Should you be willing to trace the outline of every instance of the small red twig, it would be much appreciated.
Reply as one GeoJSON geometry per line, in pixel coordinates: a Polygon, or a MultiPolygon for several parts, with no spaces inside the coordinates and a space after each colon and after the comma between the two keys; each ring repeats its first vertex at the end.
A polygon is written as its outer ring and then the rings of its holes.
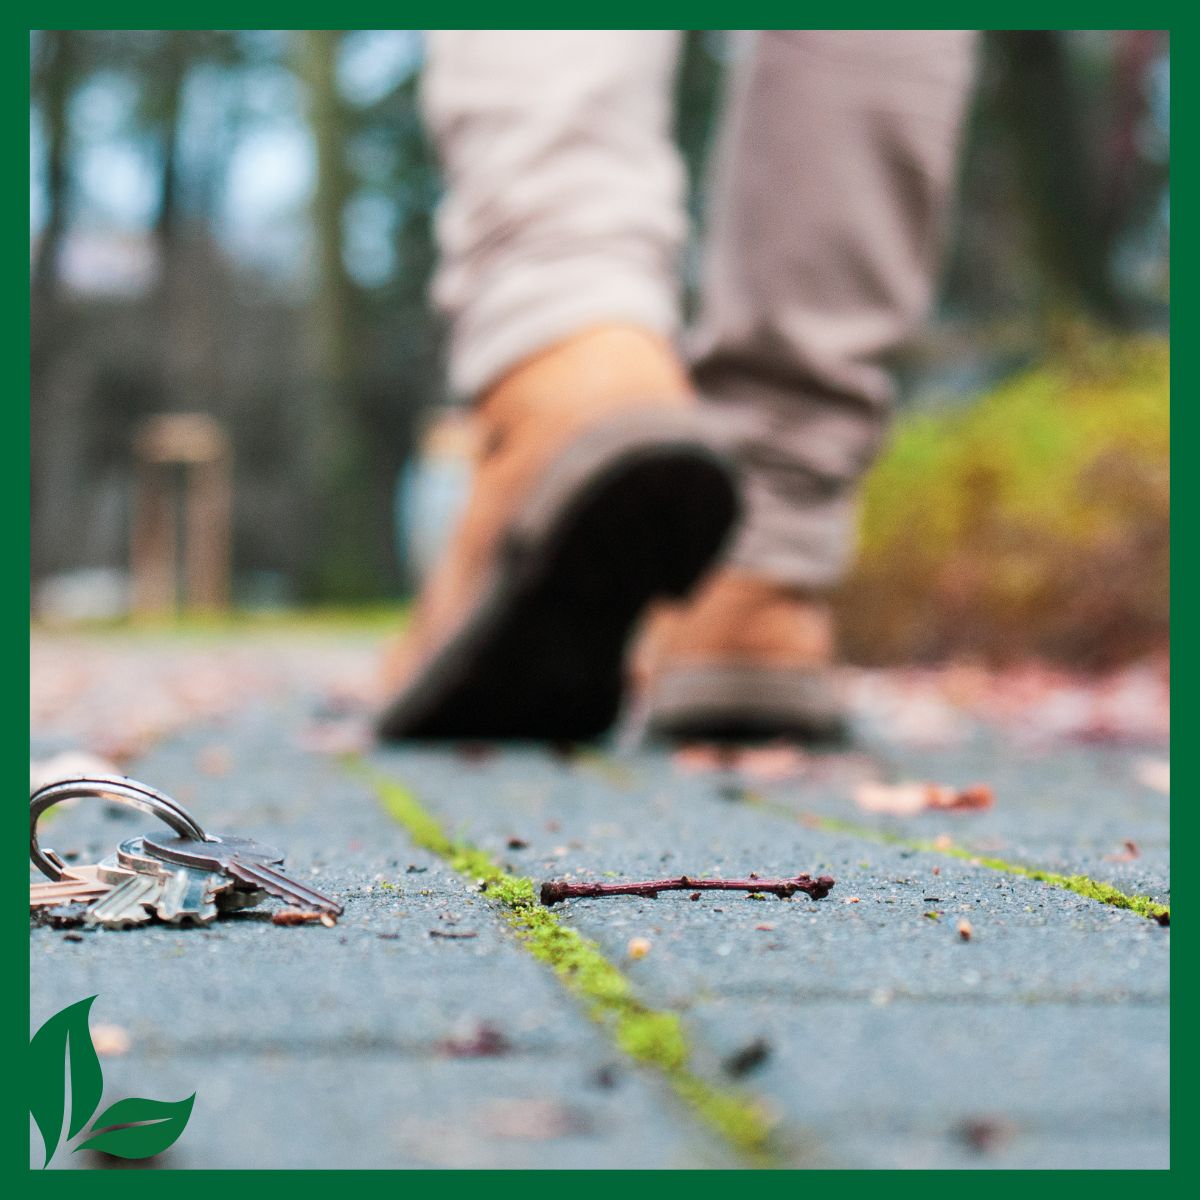
{"type": "Polygon", "coordinates": [[[550,906],[567,899],[630,895],[655,899],[660,892],[674,890],[705,891],[744,891],[750,893],[767,893],[786,898],[801,890],[815,900],[824,898],[836,883],[831,876],[821,876],[816,879],[805,873],[793,878],[773,879],[754,878],[746,879],[704,879],[685,876],[640,882],[608,883],[549,881],[542,885],[540,896],[542,904],[550,906]]]}

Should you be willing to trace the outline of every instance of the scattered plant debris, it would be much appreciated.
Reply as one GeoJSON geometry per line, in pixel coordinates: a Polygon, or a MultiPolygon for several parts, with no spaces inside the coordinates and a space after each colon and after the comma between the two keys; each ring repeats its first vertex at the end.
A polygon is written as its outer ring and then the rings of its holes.
{"type": "Polygon", "coordinates": [[[478,935],[477,931],[442,930],[434,928],[428,931],[429,937],[450,940],[467,940],[476,938],[478,935]]]}
{"type": "Polygon", "coordinates": [[[652,947],[652,942],[648,939],[644,937],[635,937],[630,939],[627,948],[627,954],[630,959],[635,960],[639,960],[645,958],[649,953],[652,947]]]}
{"type": "Polygon", "coordinates": [[[735,1078],[742,1077],[759,1067],[770,1057],[772,1050],[770,1043],[764,1038],[759,1037],[752,1040],[730,1054],[723,1062],[723,1069],[729,1075],[735,1078]]]}
{"type": "Polygon", "coordinates": [[[994,1152],[1011,1139],[1015,1133],[1015,1129],[1011,1122],[1001,1117],[978,1117],[965,1120],[959,1127],[958,1132],[961,1139],[974,1150],[980,1153],[994,1152]]]}
{"type": "Polygon", "coordinates": [[[506,842],[507,848],[511,850],[522,850],[528,848],[529,844],[527,840],[514,836],[508,838],[506,842]]]}
{"type": "Polygon", "coordinates": [[[973,933],[973,928],[969,920],[964,918],[959,920],[957,927],[958,934],[961,940],[965,942],[971,940],[973,933]]]}

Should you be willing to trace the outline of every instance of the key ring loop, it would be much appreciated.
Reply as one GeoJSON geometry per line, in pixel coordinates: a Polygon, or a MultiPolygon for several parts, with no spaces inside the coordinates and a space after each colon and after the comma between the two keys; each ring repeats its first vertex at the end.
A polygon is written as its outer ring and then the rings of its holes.
{"type": "Polygon", "coordinates": [[[112,775],[88,775],[61,780],[43,786],[31,794],[30,811],[30,857],[33,864],[52,881],[62,880],[65,864],[51,848],[41,849],[37,834],[37,823],[42,813],[57,803],[72,798],[102,798],[124,804],[159,819],[181,837],[207,842],[208,837],[191,815],[176,801],[164,793],[128,777],[112,775]]]}

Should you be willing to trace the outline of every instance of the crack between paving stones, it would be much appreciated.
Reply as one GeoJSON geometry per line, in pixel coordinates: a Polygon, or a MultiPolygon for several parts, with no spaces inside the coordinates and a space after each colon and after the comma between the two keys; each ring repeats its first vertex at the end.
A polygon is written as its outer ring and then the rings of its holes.
{"type": "MultiPolygon", "coordinates": [[[[932,840],[911,838],[861,825],[839,818],[829,817],[775,803],[760,793],[747,788],[740,789],[743,802],[750,806],[768,811],[822,832],[847,834],[877,843],[953,858],[997,872],[1026,878],[1119,909],[1126,910],[1161,924],[1169,924],[1171,906],[1158,903],[1148,896],[1126,893],[1112,885],[1083,874],[1068,875],[979,853],[966,847],[937,845],[932,840]]],[[[593,751],[580,765],[596,773],[625,772],[625,786],[632,786],[632,776],[627,765],[613,760],[600,752],[593,751]]]]}
{"type": "Polygon", "coordinates": [[[558,916],[540,904],[534,880],[509,873],[482,850],[450,837],[408,788],[358,758],[345,759],[348,769],[367,783],[387,814],[405,829],[414,844],[438,856],[462,876],[478,883],[526,951],[551,967],[558,981],[610,1035],[618,1049],[638,1064],[659,1074],[695,1117],[724,1140],[753,1167],[778,1166],[778,1150],[771,1137],[774,1124],[762,1102],[738,1090],[703,1079],[691,1066],[692,1052],[679,1013],[653,1009],[636,998],[631,981],[605,957],[596,944],[562,922],[558,916]]]}
{"type": "Polygon", "coordinates": [[[864,826],[842,819],[807,813],[797,813],[764,800],[754,800],[754,804],[780,814],[786,814],[808,827],[829,833],[851,834],[879,844],[896,846],[955,859],[1001,873],[1029,879],[1116,908],[1130,911],[1142,917],[1157,921],[1163,917],[1169,922],[1170,906],[1157,903],[1147,896],[1126,893],[1112,885],[1081,874],[1068,875],[1009,861],[977,852],[967,847],[939,845],[932,840],[911,838],[864,826]]]}

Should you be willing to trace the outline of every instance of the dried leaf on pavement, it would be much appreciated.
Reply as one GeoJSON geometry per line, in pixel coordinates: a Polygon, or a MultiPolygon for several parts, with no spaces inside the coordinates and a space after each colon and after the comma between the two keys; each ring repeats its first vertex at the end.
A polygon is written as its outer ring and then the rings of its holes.
{"type": "Polygon", "coordinates": [[[955,789],[943,785],[914,781],[891,784],[869,781],[858,784],[854,792],[855,802],[866,811],[899,816],[911,816],[927,810],[965,811],[986,809],[993,805],[995,795],[987,784],[976,784],[964,789],[955,789]]]}

